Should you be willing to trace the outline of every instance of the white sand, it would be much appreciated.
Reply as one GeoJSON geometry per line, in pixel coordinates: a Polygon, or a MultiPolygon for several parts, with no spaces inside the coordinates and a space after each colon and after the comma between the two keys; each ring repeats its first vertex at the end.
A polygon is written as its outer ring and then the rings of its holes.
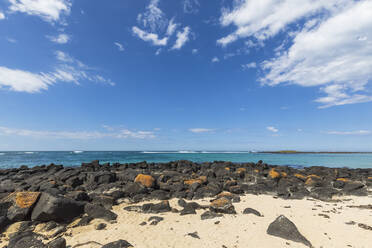
{"type": "MultiPolygon", "coordinates": [[[[247,195],[241,197],[241,203],[233,203],[238,215],[224,215],[224,217],[207,220],[201,220],[200,215],[206,210],[198,210],[196,215],[181,216],[177,213],[153,214],[145,214],[126,211],[122,208],[130,204],[125,203],[114,207],[114,212],[118,214],[117,224],[108,224],[105,230],[95,230],[94,225],[105,221],[95,220],[88,226],[69,229],[71,237],[65,236],[68,245],[72,246],[90,241],[94,241],[103,244],[121,239],[126,240],[137,248],[164,248],[168,247],[181,248],[185,247],[220,248],[224,247],[231,248],[263,248],[306,247],[302,244],[267,235],[266,231],[270,223],[282,214],[295,223],[301,233],[317,248],[340,248],[344,247],[365,248],[372,248],[372,231],[366,230],[354,225],[348,225],[344,222],[354,221],[372,226],[372,210],[348,208],[347,205],[364,205],[372,203],[372,197],[346,197],[349,201],[334,203],[306,200],[289,200],[275,199],[271,196],[265,195],[247,195]],[[243,216],[242,211],[248,207],[253,208],[259,211],[265,217],[258,217],[251,214],[243,216]],[[157,226],[150,225],[147,220],[152,216],[161,216],[165,218],[157,226]],[[193,238],[185,234],[197,232],[201,239],[193,238]],[[319,212],[329,215],[330,219],[318,216],[319,212]],[[138,225],[145,220],[148,224],[144,226],[138,225]],[[219,225],[214,223],[220,221],[219,225]],[[285,206],[292,206],[286,209],[285,206]],[[336,210],[336,213],[330,212],[336,210]]],[[[180,209],[175,198],[170,201],[171,206],[180,209]]],[[[78,247],[101,247],[91,243],[91,244],[78,247]]],[[[202,204],[209,204],[208,199],[197,201],[202,204]]]]}

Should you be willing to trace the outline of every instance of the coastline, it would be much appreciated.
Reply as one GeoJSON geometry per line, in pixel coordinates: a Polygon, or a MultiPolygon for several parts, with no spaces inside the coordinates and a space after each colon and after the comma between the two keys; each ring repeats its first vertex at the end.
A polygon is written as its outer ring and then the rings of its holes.
{"type": "Polygon", "coordinates": [[[281,214],[292,221],[302,235],[311,242],[314,247],[364,247],[372,241],[371,235],[372,223],[370,219],[372,187],[372,169],[359,169],[316,167],[309,167],[298,169],[285,166],[274,166],[263,163],[239,163],[223,162],[195,163],[188,161],[179,161],[164,163],[101,164],[97,160],[78,167],[64,167],[60,165],[39,166],[31,168],[24,166],[17,169],[0,170],[0,231],[4,233],[1,240],[0,246],[23,248],[18,243],[27,240],[39,245],[34,247],[58,247],[47,242],[62,242],[62,247],[73,247],[83,242],[93,241],[84,247],[101,247],[106,243],[124,239],[136,247],[158,247],[151,241],[164,242],[160,247],[244,247],[248,245],[260,245],[260,247],[286,247],[288,242],[291,247],[306,247],[305,243],[269,234],[269,227],[281,214]],[[264,217],[255,216],[251,214],[243,214],[246,208],[251,208],[261,213],[264,217]],[[165,218],[154,225],[147,219],[152,216],[165,218]],[[346,240],[346,234],[352,232],[355,238],[346,240]],[[95,230],[102,221],[104,227],[100,230],[95,230]],[[321,222],[324,227],[312,232],[321,222]],[[212,219],[204,220],[200,219],[203,214],[212,219]],[[319,233],[328,228],[327,235],[319,233]],[[239,238],[233,236],[235,230],[239,238]]]}

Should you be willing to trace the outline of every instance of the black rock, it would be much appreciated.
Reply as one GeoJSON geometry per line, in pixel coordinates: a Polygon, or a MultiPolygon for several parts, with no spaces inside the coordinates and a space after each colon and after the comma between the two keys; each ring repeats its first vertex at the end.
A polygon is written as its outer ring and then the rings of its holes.
{"type": "Polygon", "coordinates": [[[84,211],[84,204],[67,198],[61,197],[55,197],[46,193],[42,193],[39,199],[32,212],[31,217],[32,221],[41,221],[45,222],[53,220],[59,222],[65,222],[70,221],[76,217],[80,216],[84,211]]]}
{"type": "Polygon", "coordinates": [[[192,232],[194,233],[188,233],[187,235],[192,237],[195,238],[200,239],[200,238],[197,232],[192,232]]]}
{"type": "Polygon", "coordinates": [[[260,217],[262,216],[260,212],[254,209],[250,208],[246,208],[243,212],[243,214],[253,214],[260,217]]]}
{"type": "Polygon", "coordinates": [[[149,223],[151,221],[150,225],[156,225],[160,222],[164,220],[164,219],[163,217],[153,216],[148,219],[149,223]]]}
{"type": "Polygon", "coordinates": [[[66,248],[66,240],[64,238],[60,237],[58,238],[57,238],[54,240],[48,243],[48,248],[66,248]]]}
{"type": "Polygon", "coordinates": [[[302,243],[308,247],[312,247],[311,243],[300,233],[294,223],[287,218],[285,216],[281,215],[275,221],[270,224],[267,230],[267,234],[278,237],[296,242],[302,243]]]}
{"type": "Polygon", "coordinates": [[[119,241],[112,242],[102,246],[102,248],[126,248],[133,247],[130,243],[124,240],[117,240],[119,241]]]}
{"type": "Polygon", "coordinates": [[[103,223],[100,223],[96,225],[95,228],[97,230],[102,230],[106,228],[107,224],[103,223]]]}
{"type": "Polygon", "coordinates": [[[42,240],[42,236],[32,232],[19,232],[10,237],[9,243],[7,248],[47,248],[47,246],[40,240],[42,240]]]}
{"type": "Polygon", "coordinates": [[[94,219],[90,216],[83,216],[80,220],[74,227],[82,226],[86,226],[90,224],[90,222],[94,219]]]}
{"type": "Polygon", "coordinates": [[[108,210],[101,206],[88,203],[87,205],[86,203],[84,210],[87,215],[93,218],[103,219],[107,221],[116,220],[117,218],[117,214],[113,213],[112,211],[108,210]]]}
{"type": "Polygon", "coordinates": [[[160,203],[154,204],[151,203],[142,205],[141,210],[146,213],[156,213],[169,212],[172,210],[170,206],[168,201],[166,200],[162,201],[160,203]]]}
{"type": "Polygon", "coordinates": [[[216,213],[215,212],[207,211],[205,212],[201,215],[201,220],[211,219],[219,217],[221,217],[224,215],[216,213]]]}

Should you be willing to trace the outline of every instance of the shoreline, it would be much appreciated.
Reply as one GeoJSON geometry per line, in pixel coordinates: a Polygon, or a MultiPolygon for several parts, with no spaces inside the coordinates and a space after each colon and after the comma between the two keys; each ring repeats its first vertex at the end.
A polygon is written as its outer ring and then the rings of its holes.
{"type": "MultiPolygon", "coordinates": [[[[144,218],[154,216],[164,218],[158,225],[173,228],[184,225],[196,228],[200,225],[205,227],[205,220],[200,220],[202,215],[224,224],[212,226],[227,232],[236,225],[242,225],[246,215],[242,214],[243,208],[254,208],[266,217],[259,218],[265,222],[250,225],[259,225],[263,247],[285,247],[273,245],[290,243],[292,247],[304,247],[304,242],[289,241],[288,237],[277,239],[262,231],[280,215],[285,214],[313,244],[321,244],[332,248],[319,235],[313,236],[303,224],[302,217],[311,222],[313,202],[329,207],[323,212],[319,212],[317,218],[326,218],[338,212],[342,216],[342,209],[347,209],[348,219],[343,217],[335,222],[331,221],[332,227],[337,229],[330,237],[342,240],[342,233],[348,230],[350,225],[356,228],[355,234],[371,236],[372,222],[367,220],[370,215],[372,188],[372,169],[359,169],[316,167],[306,167],[298,169],[292,167],[269,165],[260,161],[256,163],[237,163],[217,161],[206,163],[195,163],[183,160],[166,163],[158,163],[100,164],[98,160],[83,164],[79,167],[64,167],[60,165],[38,166],[31,168],[25,166],[15,169],[0,169],[0,232],[7,234],[2,236],[0,246],[8,244],[8,248],[23,248],[17,243],[26,240],[39,244],[35,247],[54,247],[46,242],[65,242],[65,246],[79,243],[96,235],[96,225],[103,221],[103,229],[115,233],[129,227],[127,241],[136,247],[153,247],[150,242],[134,237],[134,231],[142,231],[142,222],[150,222],[144,218]],[[294,212],[290,213],[286,210],[278,207],[285,202],[294,212]],[[340,224],[341,219],[343,223],[353,221],[354,225],[340,224]],[[343,208],[333,210],[333,203],[343,208]],[[124,221],[128,217],[134,219],[131,223],[124,221]],[[302,213],[300,205],[309,210],[302,213]],[[349,219],[361,214],[360,218],[349,219]],[[189,216],[184,219],[178,219],[183,216],[189,216]]],[[[164,236],[164,247],[193,247],[209,244],[204,247],[220,247],[211,245],[214,238],[208,239],[209,234],[203,229],[199,229],[200,239],[191,237],[191,246],[178,245],[164,236]]],[[[242,243],[233,244],[231,238],[228,234],[221,242],[228,247],[244,247],[242,243]]],[[[114,242],[121,238],[119,234],[110,236],[110,240],[105,240],[105,236],[94,241],[104,245],[103,241],[114,242]]],[[[146,224],[149,237],[162,235],[151,229],[155,224],[146,224]]],[[[251,243],[244,239],[245,243],[258,245],[258,240],[253,237],[251,243]]],[[[352,241],[352,247],[363,247],[352,241]]],[[[190,235],[186,233],[183,239],[187,241],[190,235]]],[[[247,235],[243,229],[239,229],[242,235],[247,235]]],[[[91,243],[89,247],[99,247],[91,243]]],[[[234,242],[243,238],[234,238],[234,242]]],[[[192,237],[194,231],[189,229],[192,237]]]]}

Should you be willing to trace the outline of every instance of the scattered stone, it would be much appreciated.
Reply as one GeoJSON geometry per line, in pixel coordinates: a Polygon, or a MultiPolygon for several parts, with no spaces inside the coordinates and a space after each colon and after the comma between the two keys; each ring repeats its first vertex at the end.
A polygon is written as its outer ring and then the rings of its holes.
{"type": "Polygon", "coordinates": [[[372,227],[365,224],[359,223],[358,226],[359,227],[366,230],[372,231],[372,227]]]}
{"type": "Polygon", "coordinates": [[[312,247],[311,243],[300,233],[294,223],[284,216],[280,215],[275,221],[270,224],[267,230],[267,234],[278,237],[296,242],[302,243],[308,247],[312,247]]]}
{"type": "Polygon", "coordinates": [[[47,248],[47,247],[42,241],[42,236],[34,233],[32,232],[19,232],[12,236],[11,237],[7,248],[47,248]]]}
{"type": "Polygon", "coordinates": [[[197,232],[192,232],[194,233],[188,233],[187,235],[197,239],[200,239],[200,237],[199,237],[197,232]]]}
{"type": "Polygon", "coordinates": [[[106,228],[107,226],[107,224],[103,223],[99,223],[95,225],[95,229],[98,230],[102,230],[106,228]]]}
{"type": "Polygon", "coordinates": [[[210,211],[208,211],[204,212],[201,216],[201,220],[211,219],[219,217],[221,217],[224,215],[210,211]]]}
{"type": "Polygon", "coordinates": [[[126,248],[133,247],[130,243],[124,240],[117,240],[119,241],[112,242],[102,246],[102,248],[126,248]]]}
{"type": "Polygon", "coordinates": [[[243,212],[243,214],[253,214],[257,216],[262,217],[261,213],[258,211],[254,209],[250,208],[246,208],[243,212]]]}
{"type": "Polygon", "coordinates": [[[86,226],[90,224],[90,222],[94,219],[90,216],[83,216],[79,221],[74,227],[82,226],[86,226]]]}
{"type": "Polygon", "coordinates": [[[163,217],[153,216],[148,219],[149,223],[151,221],[150,225],[156,225],[160,222],[164,220],[164,219],[163,217]]]}
{"type": "Polygon", "coordinates": [[[345,224],[350,225],[355,225],[357,223],[353,221],[348,221],[350,222],[345,222],[345,224]]]}
{"type": "Polygon", "coordinates": [[[138,224],[142,226],[147,225],[147,222],[141,222],[142,223],[138,224]]]}
{"type": "Polygon", "coordinates": [[[325,214],[324,214],[321,213],[317,215],[320,216],[321,216],[325,218],[330,219],[330,216],[325,214]]]}

